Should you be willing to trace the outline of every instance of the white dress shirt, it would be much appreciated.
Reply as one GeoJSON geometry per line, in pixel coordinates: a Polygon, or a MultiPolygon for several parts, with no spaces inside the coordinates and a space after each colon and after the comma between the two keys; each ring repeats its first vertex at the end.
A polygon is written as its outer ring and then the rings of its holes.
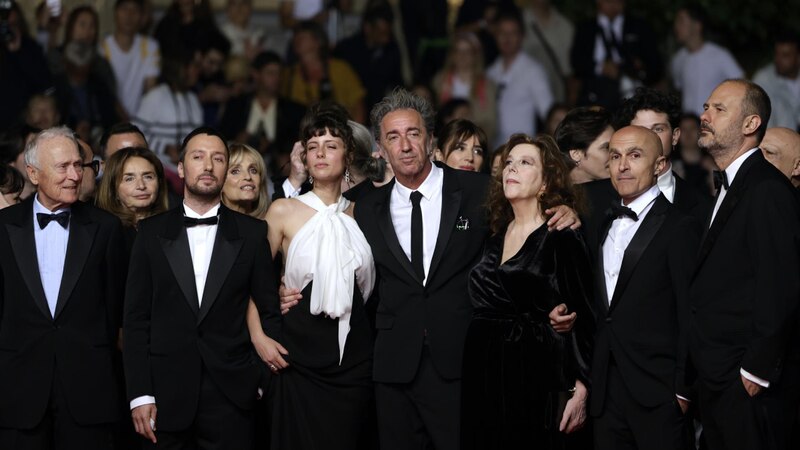
{"type": "Polygon", "coordinates": [[[289,180],[287,177],[282,183],[282,187],[284,191],[284,197],[288,199],[293,198],[299,196],[302,188],[302,184],[300,187],[295,187],[289,180]]]}
{"type": "Polygon", "coordinates": [[[657,178],[657,185],[660,190],[664,195],[670,203],[674,203],[675,189],[675,177],[673,173],[671,166],[668,170],[657,178]]]}
{"type": "MultiPolygon", "coordinates": [[[[186,228],[190,250],[198,297],[198,306],[202,305],[202,299],[218,226],[218,225],[202,225],[186,228]]],[[[205,218],[217,216],[220,206],[218,204],[202,215],[194,211],[184,203],[184,208],[185,216],[195,218],[205,218]]],[[[131,400],[130,405],[131,410],[139,406],[156,403],[155,396],[145,395],[131,400]]]]}
{"type": "Polygon", "coordinates": [[[36,217],[37,213],[54,214],[69,210],[69,208],[64,208],[54,211],[50,211],[39,202],[37,193],[33,206],[33,220],[35,244],[40,278],[51,315],[54,317],[64,268],[69,234],[69,224],[66,229],[53,220],[42,230],[36,217]]]}
{"type": "MultiPolygon", "coordinates": [[[[424,285],[427,280],[440,226],[442,205],[443,170],[434,164],[428,176],[416,190],[423,194],[420,203],[423,225],[423,259],[425,275],[424,285]]],[[[401,246],[407,257],[411,260],[411,223],[412,205],[410,196],[413,191],[396,180],[390,198],[390,212],[394,228],[401,246]]]]}
{"type": "MultiPolygon", "coordinates": [[[[613,33],[614,40],[621,46],[623,41],[624,15],[618,15],[612,20],[600,13],[597,17],[597,23],[601,33],[608,39],[611,37],[610,33],[613,33]]],[[[608,57],[605,44],[603,38],[598,34],[595,39],[594,55],[595,67],[595,74],[600,75],[602,72],[603,65],[608,57]]],[[[622,58],[617,49],[611,45],[611,53],[610,58],[614,63],[619,64],[622,62],[622,58]]]]}
{"type": "MultiPolygon", "coordinates": [[[[729,187],[733,184],[735,177],[745,160],[755,152],[760,150],[756,147],[744,153],[734,160],[725,170],[726,175],[729,187]]],[[[750,381],[768,389],[770,382],[754,375],[741,368],[740,369],[741,375],[750,381]]],[[[721,186],[714,208],[711,221],[709,226],[711,226],[722,203],[727,193],[727,189],[723,186],[721,186]]]]}
{"type": "Polygon", "coordinates": [[[605,241],[602,246],[604,275],[609,305],[612,301],[625,252],[639,227],[660,193],[659,186],[655,185],[632,201],[627,206],[637,214],[638,222],[628,217],[617,217],[612,223],[605,241]]]}
{"type": "Polygon", "coordinates": [[[271,100],[266,109],[262,108],[258,100],[255,97],[252,101],[246,128],[247,133],[253,135],[262,130],[268,141],[273,141],[275,137],[277,114],[277,99],[271,100]]]}

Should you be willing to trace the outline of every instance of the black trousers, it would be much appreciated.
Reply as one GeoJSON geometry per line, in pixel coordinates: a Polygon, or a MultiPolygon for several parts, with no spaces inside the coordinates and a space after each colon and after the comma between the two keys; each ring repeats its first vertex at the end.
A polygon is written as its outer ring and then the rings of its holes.
{"type": "Polygon", "coordinates": [[[54,379],[49,402],[48,408],[41,422],[32,429],[16,429],[0,428],[0,449],[29,450],[113,450],[113,423],[94,425],[81,425],[75,422],[70,413],[59,380],[54,379]]]}
{"type": "Polygon", "coordinates": [[[376,383],[376,393],[378,429],[381,450],[420,450],[424,449],[447,450],[458,450],[460,446],[460,405],[461,385],[460,380],[446,380],[440,376],[433,365],[427,344],[425,344],[417,374],[412,382],[402,384],[376,383]]]}
{"type": "Polygon", "coordinates": [[[204,372],[201,382],[200,396],[194,421],[189,429],[176,432],[155,431],[157,441],[155,445],[148,440],[143,439],[142,449],[189,450],[253,450],[254,430],[254,411],[245,411],[233,404],[220,390],[208,375],[204,372]]]}
{"type": "Polygon", "coordinates": [[[632,397],[616,365],[612,362],[609,367],[604,408],[600,416],[594,418],[594,428],[595,450],[688,450],[691,439],[687,423],[688,418],[684,417],[676,399],[671,399],[663,404],[652,408],[643,407],[632,397]]]}

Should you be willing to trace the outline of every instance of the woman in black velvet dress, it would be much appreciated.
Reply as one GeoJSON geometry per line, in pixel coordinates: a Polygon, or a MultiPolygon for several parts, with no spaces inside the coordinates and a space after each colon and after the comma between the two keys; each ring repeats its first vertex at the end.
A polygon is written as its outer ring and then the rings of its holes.
{"type": "Polygon", "coordinates": [[[564,447],[565,435],[581,427],[584,421],[594,320],[591,305],[592,277],[589,258],[581,235],[573,230],[549,231],[543,211],[553,205],[564,204],[576,208],[576,196],[570,185],[568,169],[553,139],[545,135],[532,139],[523,135],[513,135],[505,148],[503,170],[496,178],[490,192],[491,227],[494,233],[487,243],[483,257],[470,274],[469,287],[474,311],[466,342],[462,383],[462,449],[558,449],[564,447]],[[549,324],[548,313],[561,302],[578,316],[574,329],[565,335],[555,332],[549,324]]]}

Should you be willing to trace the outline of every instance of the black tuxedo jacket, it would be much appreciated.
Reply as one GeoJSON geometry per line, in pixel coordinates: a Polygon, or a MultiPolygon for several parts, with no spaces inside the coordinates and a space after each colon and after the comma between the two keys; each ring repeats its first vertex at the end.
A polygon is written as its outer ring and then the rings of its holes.
{"type": "Polygon", "coordinates": [[[742,164],[702,242],[690,289],[691,312],[690,351],[691,361],[701,382],[710,389],[721,390],[732,381],[740,378],[740,367],[758,377],[777,384],[781,382],[797,383],[799,380],[780,380],[785,360],[795,360],[800,349],[793,339],[800,296],[800,206],[793,188],[787,179],[765,159],[760,151],[756,151],[742,164]]]}
{"type": "MultiPolygon", "coordinates": [[[[289,153],[293,145],[298,139],[301,121],[307,111],[305,107],[288,99],[278,98],[277,103],[275,136],[270,146],[271,151],[289,153]]],[[[240,134],[246,131],[247,126],[254,96],[249,93],[230,100],[226,106],[219,124],[219,131],[230,140],[238,139],[240,134]]]]}
{"type": "Polygon", "coordinates": [[[480,257],[488,231],[484,204],[489,179],[486,175],[457,170],[441,165],[443,172],[442,211],[439,231],[426,285],[416,276],[409,260],[402,249],[392,223],[390,211],[390,199],[395,180],[367,194],[355,206],[355,217],[372,249],[378,275],[377,292],[379,300],[375,322],[377,330],[374,355],[374,381],[388,383],[404,383],[412,381],[417,371],[424,341],[427,337],[433,363],[440,375],[447,379],[460,379],[464,342],[473,311],[467,290],[469,273],[480,257]]]}
{"type": "Polygon", "coordinates": [[[54,318],[50,312],[40,277],[34,236],[33,201],[33,196],[24,202],[0,211],[0,339],[0,427],[28,429],[38,425],[46,412],[53,383],[59,383],[69,407],[69,413],[79,425],[88,425],[112,422],[117,418],[119,407],[115,377],[112,365],[120,324],[127,257],[122,238],[122,226],[117,218],[90,205],[79,202],[72,204],[66,258],[54,318]]]}
{"type": "Polygon", "coordinates": [[[263,374],[261,361],[254,354],[246,324],[246,312],[251,296],[257,307],[265,328],[279,329],[279,306],[264,222],[220,206],[219,223],[202,300],[198,302],[196,285],[186,229],[183,225],[183,206],[141,221],[132,253],[126,291],[123,350],[128,396],[129,400],[146,395],[154,395],[158,411],[158,427],[166,432],[184,430],[192,423],[200,395],[201,376],[209,376],[230,401],[246,411],[254,407],[258,387],[263,374]]]}
{"type": "MultiPolygon", "coordinates": [[[[602,30],[595,17],[577,27],[570,55],[570,60],[575,76],[582,81],[581,91],[578,101],[580,105],[599,105],[614,110],[620,103],[620,87],[619,80],[595,74],[594,50],[596,37],[602,30]]],[[[663,62],[658,48],[658,44],[650,26],[645,21],[626,13],[624,20],[622,42],[620,42],[620,50],[623,61],[620,75],[624,74],[647,85],[652,85],[663,77],[663,62]]]]}
{"type": "MultiPolygon", "coordinates": [[[[613,358],[633,397],[644,407],[654,407],[674,400],[676,392],[685,397],[690,396],[684,387],[687,346],[687,329],[689,318],[688,291],[690,277],[700,238],[700,224],[674,206],[661,193],[645,217],[625,251],[613,297],[609,306],[605,280],[602,248],[598,249],[597,296],[600,301],[592,376],[593,390],[590,413],[595,416],[602,413],[605,399],[609,361],[613,358]]],[[[601,247],[612,222],[608,219],[600,243],[601,247]]]]}

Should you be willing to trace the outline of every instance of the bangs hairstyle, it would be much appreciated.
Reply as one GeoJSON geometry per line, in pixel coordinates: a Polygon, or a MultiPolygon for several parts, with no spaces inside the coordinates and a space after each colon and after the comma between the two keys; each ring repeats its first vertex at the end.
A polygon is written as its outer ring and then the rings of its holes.
{"type": "Polygon", "coordinates": [[[445,162],[455,148],[457,144],[472,137],[477,137],[480,146],[483,151],[483,162],[478,171],[484,172],[487,165],[487,161],[490,159],[489,154],[488,140],[486,134],[481,127],[478,126],[471,121],[466,119],[457,119],[449,122],[442,128],[437,136],[437,145],[442,154],[445,162]]]}
{"type": "Polygon", "coordinates": [[[570,110],[555,130],[555,141],[560,150],[568,160],[567,162],[574,168],[575,164],[569,156],[570,150],[579,150],[585,154],[589,147],[607,128],[612,127],[612,118],[610,113],[602,107],[594,106],[590,107],[580,107],[570,110]]]}
{"type": "Polygon", "coordinates": [[[147,217],[163,212],[168,209],[167,188],[166,180],[162,163],[151,150],[141,147],[126,147],[114,153],[105,163],[104,175],[99,185],[95,205],[119,217],[123,224],[134,227],[136,223],[136,215],[120,202],[118,192],[118,187],[123,178],[125,163],[132,158],[137,157],[144,159],[153,166],[158,186],[158,191],[154,202],[147,211],[147,217]]]}
{"type": "MultiPolygon", "coordinates": [[[[542,178],[546,188],[539,199],[540,212],[559,205],[565,205],[577,211],[582,210],[582,203],[579,191],[574,188],[569,177],[569,168],[561,155],[554,139],[548,135],[542,134],[532,138],[524,134],[514,134],[505,145],[501,155],[503,168],[510,153],[516,146],[524,144],[532,145],[539,149],[542,165],[542,178]]],[[[493,235],[503,231],[514,217],[510,202],[505,197],[503,186],[503,169],[494,176],[489,191],[487,206],[490,213],[489,224],[493,235]]]]}
{"type": "MultiPolygon", "coordinates": [[[[245,156],[249,156],[253,159],[256,170],[260,177],[260,182],[258,188],[258,197],[254,209],[246,213],[250,216],[262,220],[265,216],[270,203],[270,198],[267,187],[268,180],[266,165],[261,154],[251,146],[241,143],[233,142],[228,144],[229,154],[228,172],[243,163],[245,156]]],[[[224,189],[221,193],[222,202],[227,205],[230,202],[225,198],[224,189]]],[[[246,166],[241,168],[246,170],[246,166]]]]}
{"type": "Polygon", "coordinates": [[[323,136],[328,133],[335,137],[342,139],[345,149],[345,165],[348,166],[352,163],[355,144],[352,129],[348,124],[348,118],[347,114],[343,108],[337,104],[333,103],[320,103],[311,107],[302,121],[303,125],[300,135],[300,138],[304,149],[302,155],[303,162],[305,163],[308,142],[311,138],[316,137],[323,136]]]}
{"type": "Polygon", "coordinates": [[[24,190],[25,181],[22,174],[15,168],[9,165],[0,165],[0,194],[8,195],[9,194],[15,194],[19,195],[24,190]]]}

